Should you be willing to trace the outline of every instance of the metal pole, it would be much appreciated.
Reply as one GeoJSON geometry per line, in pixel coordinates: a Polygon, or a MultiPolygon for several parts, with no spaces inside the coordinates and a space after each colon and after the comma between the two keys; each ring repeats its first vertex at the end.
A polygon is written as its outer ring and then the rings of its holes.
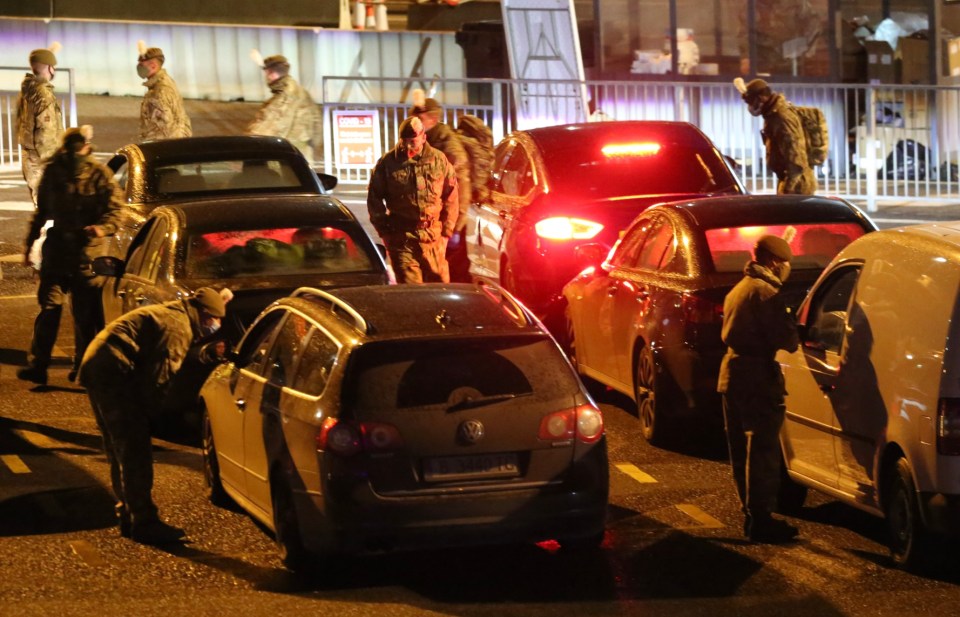
{"type": "Polygon", "coordinates": [[[877,195],[877,174],[878,168],[876,154],[877,143],[876,136],[876,89],[872,86],[867,86],[866,106],[867,126],[864,158],[866,162],[866,168],[867,178],[866,182],[867,192],[867,212],[877,212],[877,207],[876,199],[877,195]]]}

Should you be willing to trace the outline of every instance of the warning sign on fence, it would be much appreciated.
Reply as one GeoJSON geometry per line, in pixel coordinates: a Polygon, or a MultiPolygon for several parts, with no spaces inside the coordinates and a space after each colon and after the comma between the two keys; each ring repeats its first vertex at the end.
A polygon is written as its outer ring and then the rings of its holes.
{"type": "Polygon", "coordinates": [[[351,169],[372,168],[381,156],[381,150],[378,113],[374,110],[333,110],[333,116],[335,163],[338,169],[351,169]]]}

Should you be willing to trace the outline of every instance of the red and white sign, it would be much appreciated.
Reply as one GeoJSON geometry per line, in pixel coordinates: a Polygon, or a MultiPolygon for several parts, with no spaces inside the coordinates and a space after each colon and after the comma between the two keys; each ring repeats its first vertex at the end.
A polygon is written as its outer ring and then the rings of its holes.
{"type": "Polygon", "coordinates": [[[338,169],[368,169],[373,167],[381,156],[380,125],[377,110],[333,110],[333,126],[334,156],[335,164],[338,169]]]}

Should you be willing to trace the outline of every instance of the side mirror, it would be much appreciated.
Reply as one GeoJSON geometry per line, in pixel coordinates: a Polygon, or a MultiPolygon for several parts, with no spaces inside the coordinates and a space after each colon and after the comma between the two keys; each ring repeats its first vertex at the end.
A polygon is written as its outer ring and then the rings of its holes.
{"type": "Polygon", "coordinates": [[[575,247],[574,252],[575,259],[578,265],[582,267],[597,266],[603,262],[609,252],[610,247],[600,243],[588,243],[575,247]]]}
{"type": "Polygon", "coordinates": [[[92,263],[92,268],[94,273],[102,276],[119,277],[123,276],[124,270],[124,260],[111,256],[100,256],[95,258],[92,263]]]}
{"type": "Polygon", "coordinates": [[[330,192],[337,186],[339,181],[337,177],[329,174],[319,172],[315,172],[318,177],[323,188],[325,192],[330,192]]]}

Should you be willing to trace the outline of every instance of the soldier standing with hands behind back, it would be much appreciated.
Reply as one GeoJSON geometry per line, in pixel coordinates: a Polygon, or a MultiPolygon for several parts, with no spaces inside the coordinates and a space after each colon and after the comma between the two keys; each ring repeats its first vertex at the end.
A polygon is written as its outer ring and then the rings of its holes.
{"type": "Polygon", "coordinates": [[[445,254],[447,239],[453,234],[459,213],[459,198],[457,180],[453,167],[445,155],[428,144],[423,122],[417,117],[409,117],[400,124],[398,144],[378,161],[372,173],[368,189],[367,206],[371,222],[383,240],[388,252],[392,267],[400,283],[449,282],[449,269],[445,254]]]}
{"type": "Polygon", "coordinates": [[[59,146],[63,130],[63,120],[60,105],[54,93],[53,81],[57,62],[55,52],[60,49],[59,43],[55,43],[48,49],[36,49],[29,54],[29,61],[32,72],[26,74],[23,80],[17,109],[17,138],[22,151],[22,171],[34,205],[37,205],[37,193],[46,160],[54,154],[59,146]]]}
{"type": "Polygon", "coordinates": [[[164,52],[158,47],[147,48],[143,40],[138,42],[138,55],[137,73],[144,80],[143,84],[147,89],[141,107],[139,141],[187,137],[192,136],[192,126],[183,104],[183,100],[174,81],[162,66],[165,60],[164,52]]]}
{"type": "Polygon", "coordinates": [[[47,220],[54,221],[43,244],[38,297],[40,311],[35,321],[33,337],[28,355],[28,366],[18,371],[17,378],[43,385],[47,383],[47,371],[56,339],[66,296],[70,294],[76,346],[74,365],[67,379],[73,380],[87,344],[103,326],[100,282],[92,271],[92,252],[98,245],[98,239],[115,234],[121,222],[123,202],[121,191],[109,169],[91,157],[92,126],[68,129],[64,134],[62,145],[46,166],[38,190],[38,207],[31,222],[26,241],[25,265],[32,265],[30,249],[47,220]]]}
{"type": "Polygon", "coordinates": [[[782,461],[779,433],[785,415],[783,374],[775,357],[778,350],[794,351],[800,343],[795,321],[782,300],[780,289],[789,276],[792,255],[788,242],[780,237],[768,235],[760,238],[754,249],[755,259],[746,265],[743,278],[726,296],[723,309],[722,339],[728,348],[721,365],[717,391],[722,392],[724,417],[733,476],[745,518],[744,533],[752,541],[764,543],[787,542],[797,535],[797,528],[771,515],[776,506],[782,461]]]}

